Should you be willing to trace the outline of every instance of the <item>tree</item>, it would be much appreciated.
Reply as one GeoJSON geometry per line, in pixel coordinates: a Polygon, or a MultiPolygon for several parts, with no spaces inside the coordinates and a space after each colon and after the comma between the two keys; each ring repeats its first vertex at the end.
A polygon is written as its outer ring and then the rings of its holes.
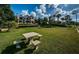
{"type": "Polygon", "coordinates": [[[39,18],[37,22],[39,26],[40,24],[41,26],[41,19],[39,18]]]}
{"type": "Polygon", "coordinates": [[[75,15],[76,19],[76,24],[75,24],[77,27],[77,16],[78,12],[79,11],[75,10],[71,12],[73,13],[71,14],[75,15]]]}
{"type": "MultiPolygon", "coordinates": [[[[0,8],[0,30],[1,32],[1,28],[2,20],[2,8],[0,8]]],[[[1,5],[0,4],[0,6],[1,6],[1,5]]]]}
{"type": "Polygon", "coordinates": [[[45,25],[49,24],[48,19],[49,18],[45,17],[44,16],[43,25],[45,25]]]}
{"type": "Polygon", "coordinates": [[[37,22],[39,27],[41,26],[43,21],[42,20],[44,19],[38,18],[37,22]]]}
{"type": "Polygon", "coordinates": [[[55,15],[51,16],[49,18],[49,25],[50,27],[55,24],[55,15]]]}
{"type": "Polygon", "coordinates": [[[0,15],[2,19],[1,21],[5,22],[4,23],[8,22],[7,26],[8,24],[8,31],[10,29],[9,24],[10,26],[10,21],[14,20],[15,18],[13,11],[10,9],[10,5],[6,4],[3,5],[2,3],[0,6],[0,15]]]}
{"type": "Polygon", "coordinates": [[[70,24],[71,20],[72,20],[70,15],[66,15],[65,18],[67,24],[70,24]]]}
{"type": "Polygon", "coordinates": [[[61,19],[63,23],[65,19],[65,18],[63,16],[61,19]]]}
{"type": "Polygon", "coordinates": [[[60,15],[58,11],[54,16],[55,17],[57,17],[57,22],[55,23],[59,24],[59,18],[61,17],[61,13],[60,15]]]}
{"type": "Polygon", "coordinates": [[[13,11],[10,9],[10,5],[5,5],[3,9],[3,17],[5,21],[11,21],[15,19],[13,11]]]}
{"type": "Polygon", "coordinates": [[[58,14],[56,15],[57,19],[58,24],[59,23],[59,19],[61,16],[61,14],[58,14]]]}
{"type": "Polygon", "coordinates": [[[65,17],[63,17],[61,18],[62,22],[63,23],[61,24],[66,26],[66,21],[65,17]]]}
{"type": "Polygon", "coordinates": [[[0,32],[1,30],[2,20],[0,16],[0,32]]]}

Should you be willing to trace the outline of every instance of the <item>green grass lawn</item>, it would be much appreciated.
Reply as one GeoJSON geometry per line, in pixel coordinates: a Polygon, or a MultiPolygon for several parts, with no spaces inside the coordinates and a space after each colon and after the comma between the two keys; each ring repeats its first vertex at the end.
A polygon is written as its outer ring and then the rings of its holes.
{"type": "MultiPolygon", "coordinates": [[[[39,45],[39,49],[35,52],[33,53],[45,53],[43,54],[48,53],[79,53],[79,35],[74,28],[64,28],[60,27],[48,28],[44,28],[32,27],[29,27],[25,28],[13,29],[9,32],[4,32],[2,33],[1,31],[0,36],[0,54],[4,49],[5,51],[5,48],[11,45],[12,45],[13,41],[15,40],[22,39],[23,38],[22,34],[28,32],[37,32],[41,34],[42,35],[43,35],[41,39],[41,44],[39,45]]],[[[18,53],[25,53],[23,51],[19,51],[18,53]]]]}

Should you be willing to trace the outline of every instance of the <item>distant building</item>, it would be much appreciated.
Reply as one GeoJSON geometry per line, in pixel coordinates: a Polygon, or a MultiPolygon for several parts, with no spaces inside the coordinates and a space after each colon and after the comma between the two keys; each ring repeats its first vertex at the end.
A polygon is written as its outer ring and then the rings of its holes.
{"type": "Polygon", "coordinates": [[[35,24],[35,21],[33,17],[31,16],[25,15],[27,16],[23,16],[19,15],[21,16],[17,16],[17,20],[18,24],[35,24]]]}

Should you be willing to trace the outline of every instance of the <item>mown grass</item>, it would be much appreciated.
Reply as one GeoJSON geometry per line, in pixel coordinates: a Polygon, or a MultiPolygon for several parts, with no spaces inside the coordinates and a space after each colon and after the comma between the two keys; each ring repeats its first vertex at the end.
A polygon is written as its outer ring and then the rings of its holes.
{"type": "MultiPolygon", "coordinates": [[[[41,39],[41,44],[39,45],[39,49],[33,53],[38,53],[36,54],[40,53],[43,54],[47,53],[45,54],[52,53],[79,53],[79,35],[74,28],[69,28],[59,27],[49,28],[45,28],[31,27],[27,27],[25,28],[13,29],[9,32],[6,32],[0,33],[0,53],[4,50],[5,50],[6,47],[12,45],[13,41],[18,39],[22,39],[23,38],[22,34],[28,32],[37,32],[43,35],[41,39]]],[[[21,53],[24,53],[22,50],[21,53]]],[[[17,52],[20,53],[20,52],[21,51],[17,52]]]]}

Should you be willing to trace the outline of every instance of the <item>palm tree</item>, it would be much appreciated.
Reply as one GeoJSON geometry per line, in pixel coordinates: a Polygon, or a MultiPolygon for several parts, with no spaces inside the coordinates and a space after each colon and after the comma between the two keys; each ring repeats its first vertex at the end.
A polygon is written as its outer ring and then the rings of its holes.
{"type": "Polygon", "coordinates": [[[64,26],[68,25],[66,24],[66,20],[65,17],[63,17],[61,18],[62,22],[62,25],[66,25],[64,26]]]}
{"type": "Polygon", "coordinates": [[[54,22],[54,17],[53,16],[49,16],[49,24],[55,23],[54,22]]]}
{"type": "Polygon", "coordinates": [[[75,24],[77,27],[77,16],[78,12],[79,11],[75,10],[71,12],[73,13],[71,14],[75,15],[76,19],[76,24],[75,24]]]}
{"type": "Polygon", "coordinates": [[[70,25],[70,23],[72,19],[71,19],[70,15],[66,15],[65,18],[65,19],[68,25],[69,23],[70,25]]]}
{"type": "Polygon", "coordinates": [[[65,19],[64,18],[63,16],[61,19],[63,23],[65,19]]]}
{"type": "Polygon", "coordinates": [[[59,18],[61,17],[61,14],[57,14],[56,16],[57,18],[57,22],[59,22],[59,18]]]}

